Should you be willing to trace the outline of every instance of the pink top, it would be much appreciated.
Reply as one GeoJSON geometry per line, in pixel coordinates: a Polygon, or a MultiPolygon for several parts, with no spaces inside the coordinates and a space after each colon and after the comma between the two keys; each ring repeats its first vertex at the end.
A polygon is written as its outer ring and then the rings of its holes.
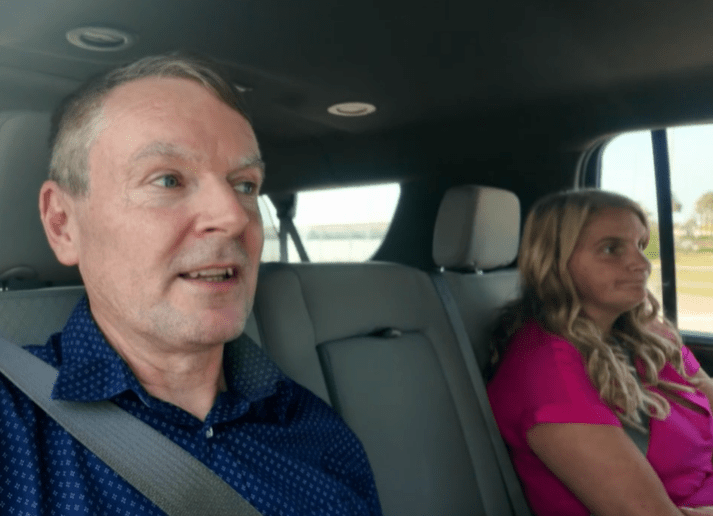
{"type": "MultiPolygon", "coordinates": [[[[547,468],[531,450],[526,441],[526,432],[538,423],[580,423],[622,426],[615,414],[602,400],[588,377],[582,356],[572,344],[560,337],[547,332],[533,321],[522,327],[512,340],[494,377],[488,386],[488,395],[500,431],[509,448],[515,469],[519,475],[532,510],[537,515],[589,516],[590,512],[547,468]]],[[[697,391],[693,393],[679,392],[680,396],[701,407],[705,415],[671,401],[671,414],[662,422],[651,417],[649,445],[647,457],[674,503],[679,506],[713,505],[713,430],[710,406],[705,395],[697,391]]],[[[686,373],[692,375],[701,367],[688,348],[682,350],[686,373]]],[[[691,385],[667,363],[659,377],[677,383],[691,385]]],[[[636,361],[641,374],[644,370],[643,365],[636,361]]]]}

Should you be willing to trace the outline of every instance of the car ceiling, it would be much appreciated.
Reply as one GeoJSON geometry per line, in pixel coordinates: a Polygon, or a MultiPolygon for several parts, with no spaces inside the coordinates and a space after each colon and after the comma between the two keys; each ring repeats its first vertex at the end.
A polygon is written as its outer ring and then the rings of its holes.
{"type": "MultiPolygon", "coordinates": [[[[353,132],[380,131],[414,121],[495,110],[575,94],[594,94],[627,86],[645,89],[661,79],[691,73],[710,74],[713,61],[713,4],[706,1],[673,2],[661,1],[496,1],[409,2],[382,0],[374,3],[319,0],[292,2],[269,0],[208,1],[154,0],[114,1],[74,0],[31,0],[0,3],[0,64],[4,67],[3,76],[12,81],[12,71],[34,72],[75,82],[115,64],[148,54],[181,49],[209,54],[233,66],[235,81],[253,89],[248,94],[259,128],[275,139],[301,139],[308,135],[342,131],[353,132]],[[71,46],[65,37],[67,30],[86,25],[115,27],[137,35],[138,41],[132,48],[118,53],[92,52],[71,46]],[[378,107],[377,113],[363,119],[341,119],[327,114],[326,108],[333,103],[350,100],[369,101],[378,107]]],[[[68,83],[57,80],[59,91],[68,83]]],[[[39,77],[34,86],[43,87],[39,77]]]]}

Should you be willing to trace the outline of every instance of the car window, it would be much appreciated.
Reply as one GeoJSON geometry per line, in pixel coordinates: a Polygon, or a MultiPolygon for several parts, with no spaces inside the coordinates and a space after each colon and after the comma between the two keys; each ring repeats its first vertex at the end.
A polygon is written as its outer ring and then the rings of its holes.
{"type": "MultiPolygon", "coordinates": [[[[713,151],[709,144],[713,136],[713,124],[669,128],[658,132],[666,144],[662,156],[670,171],[670,190],[666,191],[666,181],[659,182],[659,194],[670,200],[673,228],[673,249],[675,268],[676,313],[679,330],[713,333],[713,249],[713,151]]],[[[657,198],[652,131],[639,131],[618,136],[609,142],[602,152],[600,186],[605,189],[617,191],[637,200],[649,214],[652,228],[652,237],[646,253],[652,261],[653,268],[650,283],[651,291],[662,301],[662,285],[668,281],[661,273],[660,222],[660,207],[657,198]]]]}
{"type": "MultiPolygon", "coordinates": [[[[382,243],[393,217],[401,191],[399,183],[383,184],[298,192],[297,196],[294,223],[309,260],[313,262],[358,262],[370,259],[382,243]]],[[[260,197],[260,207],[265,229],[265,245],[262,261],[280,261],[279,229],[280,223],[274,206],[267,196],[260,197]]],[[[287,238],[288,252],[287,261],[294,262],[301,261],[293,238],[287,238]]]]}

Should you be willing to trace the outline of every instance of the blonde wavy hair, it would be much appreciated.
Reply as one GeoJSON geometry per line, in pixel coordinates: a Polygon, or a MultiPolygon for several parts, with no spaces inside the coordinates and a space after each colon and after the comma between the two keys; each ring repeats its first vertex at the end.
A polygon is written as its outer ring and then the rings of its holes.
{"type": "Polygon", "coordinates": [[[645,213],[637,203],[622,195],[597,189],[580,189],[552,194],[541,199],[532,209],[525,224],[518,263],[523,283],[523,297],[507,309],[496,337],[496,353],[527,320],[536,319],[547,331],[561,336],[573,344],[583,357],[591,380],[605,403],[612,407],[622,423],[642,429],[638,407],[658,419],[664,419],[670,412],[670,404],[666,398],[639,385],[629,359],[629,352],[641,358],[646,367],[642,384],[670,391],[693,391],[690,387],[659,380],[658,374],[668,361],[685,378],[690,379],[684,370],[681,350],[682,342],[680,335],[669,321],[659,315],[659,304],[649,291],[644,301],[618,318],[609,334],[605,334],[586,316],[567,266],[580,234],[592,217],[605,208],[623,208],[633,211],[648,230],[649,226],[645,213]]]}

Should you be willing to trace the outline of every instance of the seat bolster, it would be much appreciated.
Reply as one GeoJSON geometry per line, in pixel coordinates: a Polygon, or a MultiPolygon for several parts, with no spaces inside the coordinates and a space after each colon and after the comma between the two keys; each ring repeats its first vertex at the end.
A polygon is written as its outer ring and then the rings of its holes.
{"type": "Polygon", "coordinates": [[[490,359],[490,343],[493,330],[503,309],[507,304],[516,300],[520,294],[520,276],[517,269],[505,269],[484,274],[465,274],[448,271],[444,272],[454,298],[458,306],[475,355],[481,372],[484,370],[490,359]]]}
{"type": "Polygon", "coordinates": [[[262,340],[263,348],[286,374],[321,398],[326,402],[330,403],[327,387],[322,373],[317,354],[314,330],[310,315],[304,300],[300,278],[292,269],[274,264],[274,267],[266,266],[262,267],[255,298],[254,309],[255,316],[262,340]]]}
{"type": "Polygon", "coordinates": [[[12,342],[22,345],[41,345],[45,343],[51,334],[61,331],[79,298],[85,293],[84,286],[72,286],[70,287],[56,287],[37,289],[0,292],[0,336],[12,342]]]}

